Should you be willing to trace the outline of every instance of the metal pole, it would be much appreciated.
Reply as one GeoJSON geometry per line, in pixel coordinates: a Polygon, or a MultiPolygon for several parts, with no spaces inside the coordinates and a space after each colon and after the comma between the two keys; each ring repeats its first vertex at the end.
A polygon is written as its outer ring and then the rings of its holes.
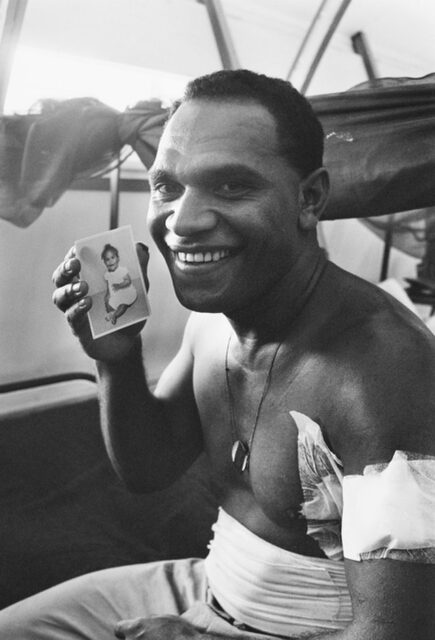
{"type": "Polygon", "coordinates": [[[110,172],[110,230],[116,229],[119,225],[119,198],[120,184],[121,164],[118,158],[118,162],[116,168],[110,172]]]}
{"type": "Polygon", "coordinates": [[[351,38],[353,49],[353,51],[362,57],[363,63],[368,77],[370,81],[374,80],[378,77],[378,73],[375,66],[372,56],[370,52],[367,40],[365,34],[362,32],[356,32],[351,38]]]}
{"type": "Polygon", "coordinates": [[[2,23],[1,28],[0,51],[0,113],[4,112],[4,105],[8,87],[15,51],[17,45],[23,22],[28,0],[1,0],[0,4],[0,8],[2,23]]]}
{"type": "Polygon", "coordinates": [[[386,279],[388,275],[389,262],[392,244],[393,239],[394,227],[394,214],[391,214],[388,219],[387,226],[385,233],[384,240],[384,248],[382,258],[381,270],[380,277],[380,282],[386,279]]]}
{"type": "Polygon", "coordinates": [[[329,43],[337,28],[343,16],[352,0],[343,0],[340,5],[330,24],[330,25],[323,39],[311,64],[305,79],[301,87],[300,93],[305,94],[321,60],[327,48],[329,43]]]}
{"type": "Polygon", "coordinates": [[[288,72],[286,79],[290,81],[293,74],[298,65],[303,54],[311,37],[313,32],[328,1],[329,0],[322,0],[322,1],[312,20],[308,29],[297,52],[292,64],[288,72]]]}
{"type": "MultiPolygon", "coordinates": [[[[351,38],[353,49],[354,52],[361,56],[368,77],[370,82],[373,82],[378,76],[365,34],[362,32],[356,32],[351,38]]],[[[381,265],[380,276],[380,282],[386,279],[388,275],[389,263],[394,232],[394,226],[395,214],[391,214],[388,219],[384,237],[384,246],[381,265]]]]}
{"type": "Polygon", "coordinates": [[[223,69],[231,70],[241,68],[228,25],[220,0],[202,0],[202,3],[206,6],[221,60],[223,69]]]}

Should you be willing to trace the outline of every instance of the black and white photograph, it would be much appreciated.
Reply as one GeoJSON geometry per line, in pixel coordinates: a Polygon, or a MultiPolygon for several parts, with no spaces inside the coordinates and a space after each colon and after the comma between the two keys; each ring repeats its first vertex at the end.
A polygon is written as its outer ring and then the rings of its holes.
{"type": "Polygon", "coordinates": [[[0,595],[0,640],[435,640],[435,0],[0,0],[0,595]]]}
{"type": "Polygon", "coordinates": [[[150,309],[144,282],[136,252],[131,227],[123,227],[76,241],[76,254],[82,265],[81,272],[84,279],[88,282],[89,288],[88,294],[92,300],[92,305],[88,313],[89,320],[93,337],[97,338],[107,334],[147,319],[150,314],[150,309]]]}

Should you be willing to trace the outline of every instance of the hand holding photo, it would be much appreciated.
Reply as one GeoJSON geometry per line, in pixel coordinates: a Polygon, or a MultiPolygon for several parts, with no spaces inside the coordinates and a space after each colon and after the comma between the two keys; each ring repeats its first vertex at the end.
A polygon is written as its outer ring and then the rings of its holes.
{"type": "Polygon", "coordinates": [[[81,277],[88,283],[89,289],[88,295],[92,298],[92,306],[88,314],[92,336],[97,338],[144,320],[151,314],[145,286],[130,225],[75,241],[76,254],[81,263],[81,277]]]}

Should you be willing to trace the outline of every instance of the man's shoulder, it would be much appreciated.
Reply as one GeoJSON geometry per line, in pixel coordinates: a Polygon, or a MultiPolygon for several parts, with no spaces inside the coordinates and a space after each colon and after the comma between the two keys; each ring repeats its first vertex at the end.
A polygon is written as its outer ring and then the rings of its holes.
{"type": "Polygon", "coordinates": [[[338,269],[335,275],[336,280],[334,284],[338,300],[325,326],[325,333],[330,333],[334,339],[330,342],[336,348],[353,355],[357,350],[362,357],[362,362],[383,351],[386,359],[400,354],[402,360],[419,354],[422,350],[427,353],[435,350],[435,336],[429,331],[420,318],[397,299],[376,285],[351,274],[338,269]]]}
{"type": "Polygon", "coordinates": [[[342,281],[345,294],[341,293],[340,303],[329,317],[325,329],[327,339],[322,342],[324,349],[322,354],[328,375],[324,376],[328,388],[322,405],[328,430],[342,456],[352,465],[377,456],[384,450],[390,452],[396,449],[415,450],[434,445],[435,379],[435,338],[419,318],[398,301],[374,285],[345,277],[342,281]]]}
{"type": "Polygon", "coordinates": [[[430,382],[435,390],[435,337],[418,316],[389,294],[373,284],[357,282],[349,285],[340,309],[330,317],[328,331],[332,337],[330,344],[332,359],[337,365],[346,368],[349,377],[364,390],[375,383],[381,389],[388,386],[387,381],[394,380],[397,391],[401,388],[412,389],[422,384],[422,378],[430,382]]]}

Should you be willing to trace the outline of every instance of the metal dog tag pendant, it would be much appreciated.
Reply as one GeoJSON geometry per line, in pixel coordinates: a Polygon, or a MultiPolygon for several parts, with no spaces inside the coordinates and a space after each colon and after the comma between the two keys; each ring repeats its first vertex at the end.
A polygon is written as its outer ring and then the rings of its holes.
{"type": "Polygon", "coordinates": [[[233,464],[240,473],[244,472],[248,466],[249,454],[249,450],[246,444],[239,440],[234,442],[231,455],[233,464]]]}

